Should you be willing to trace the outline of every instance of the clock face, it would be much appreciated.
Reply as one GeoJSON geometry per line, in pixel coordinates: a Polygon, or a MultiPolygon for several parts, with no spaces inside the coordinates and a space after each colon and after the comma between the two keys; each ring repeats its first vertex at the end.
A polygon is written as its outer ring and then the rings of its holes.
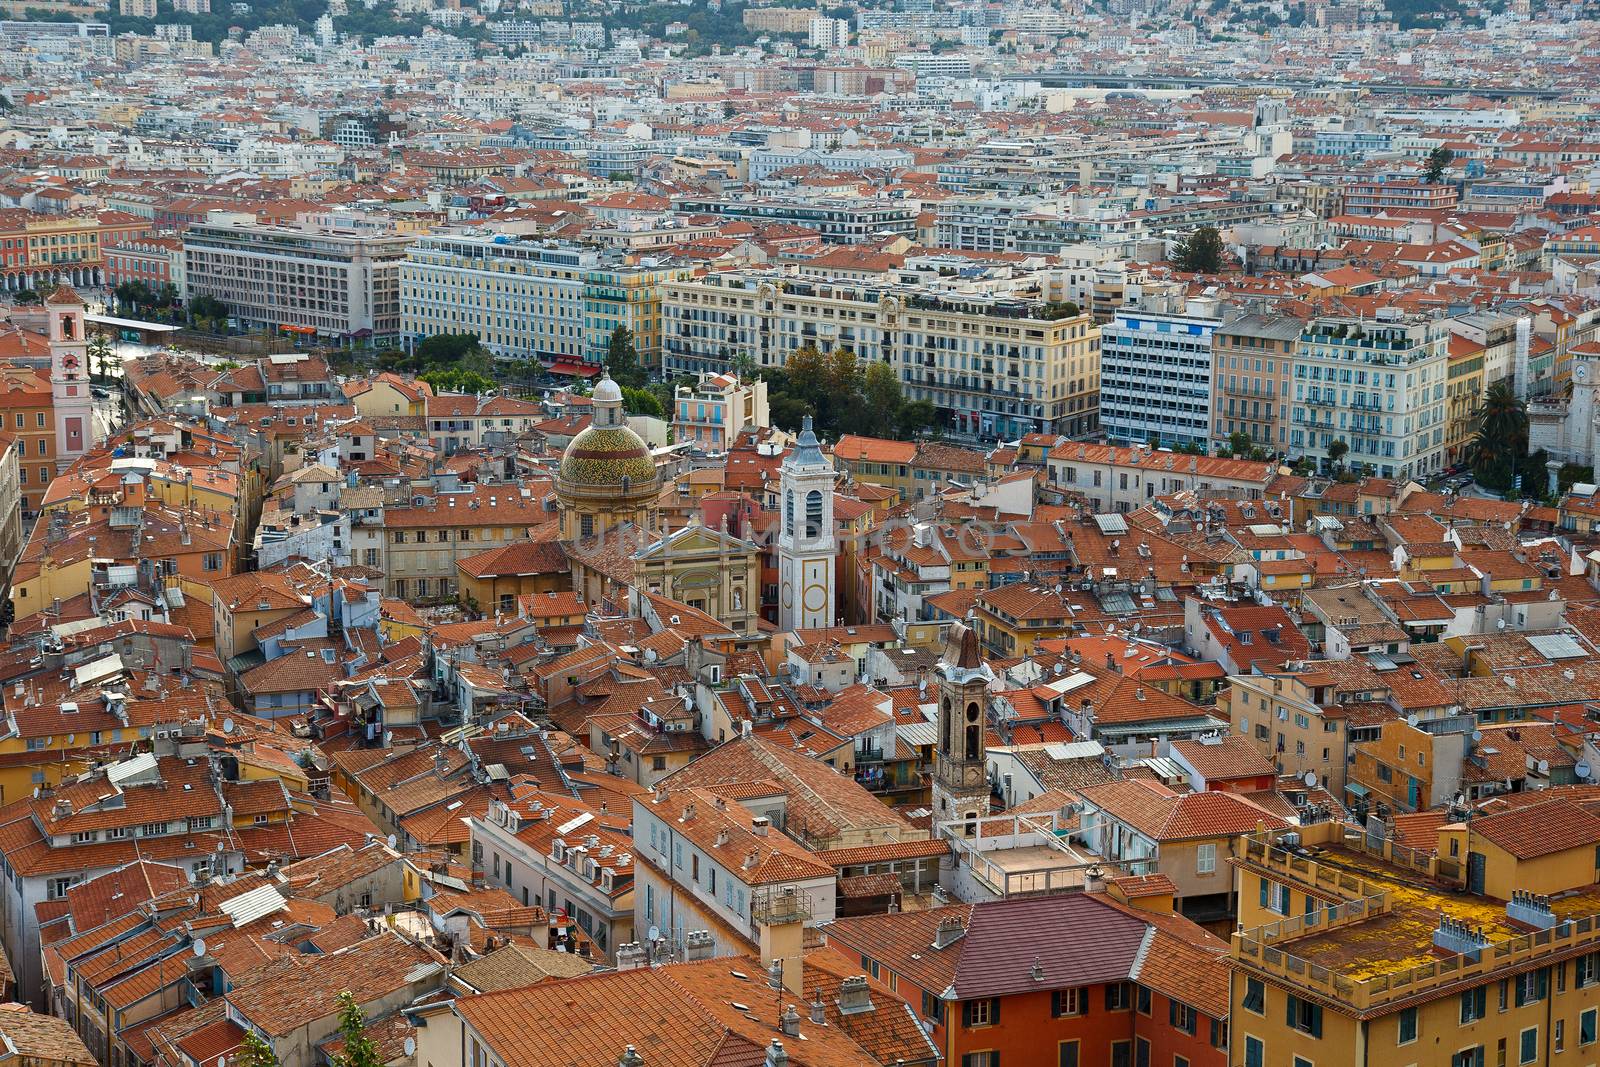
{"type": "Polygon", "coordinates": [[[1586,383],[1589,379],[1590,373],[1588,363],[1580,362],[1574,367],[1574,377],[1580,383],[1586,383]]]}

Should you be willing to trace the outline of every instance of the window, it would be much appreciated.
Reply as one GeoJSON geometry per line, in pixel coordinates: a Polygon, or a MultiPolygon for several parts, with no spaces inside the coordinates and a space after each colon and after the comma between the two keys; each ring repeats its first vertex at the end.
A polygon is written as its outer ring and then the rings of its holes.
{"type": "Polygon", "coordinates": [[[1597,1025],[1597,1019],[1600,1019],[1600,1009],[1590,1008],[1580,1014],[1579,1024],[1579,1045],[1586,1045],[1592,1044],[1596,1041],[1597,1025]]]}
{"type": "Polygon", "coordinates": [[[1264,983],[1258,979],[1247,977],[1243,1005],[1245,1009],[1257,1014],[1264,1014],[1264,983]]]}
{"type": "Polygon", "coordinates": [[[938,1023],[942,1023],[945,1016],[943,999],[924,991],[922,995],[922,1012],[925,1018],[938,1023]]]}
{"type": "Polygon", "coordinates": [[[222,560],[223,558],[221,553],[211,552],[203,555],[203,570],[208,571],[220,571],[222,568],[222,560]]]}
{"type": "Polygon", "coordinates": [[[962,1058],[962,1067],[1000,1067],[1000,1055],[998,1051],[983,1051],[964,1054],[962,1058]]]}
{"type": "Polygon", "coordinates": [[[1135,1037],[1135,1062],[1134,1067],[1151,1067],[1150,1046],[1148,1040],[1142,1037],[1135,1037]]]}
{"type": "Polygon", "coordinates": [[[1295,1056],[1293,1060],[1293,1067],[1314,1067],[1311,1061],[1299,1056],[1295,1056]]]}
{"type": "Polygon", "coordinates": [[[1216,866],[1216,845],[1212,843],[1198,845],[1196,856],[1196,873],[1202,875],[1214,873],[1216,866]]]}
{"type": "Polygon", "coordinates": [[[1322,1033],[1322,1007],[1312,1002],[1292,995],[1287,996],[1287,1023],[1289,1027],[1319,1039],[1322,1033]]]}
{"type": "Polygon", "coordinates": [[[1516,980],[1516,993],[1515,1002],[1517,1007],[1542,1001],[1548,993],[1548,968],[1541,969],[1518,976],[1516,980]]]}
{"type": "Polygon", "coordinates": [[[1080,1059],[1080,1042],[1075,1040],[1061,1042],[1058,1051],[1058,1067],[1079,1067],[1080,1059]]]}
{"type": "Polygon", "coordinates": [[[1169,1000],[1169,1022],[1172,1027],[1190,1036],[1195,1035],[1197,1027],[1197,1015],[1193,1008],[1174,1000],[1169,1000]]]}
{"type": "Polygon", "coordinates": [[[998,998],[962,1002],[962,1024],[964,1028],[971,1028],[998,1025],[1000,1016],[1000,1003],[998,998]]]}
{"type": "Polygon", "coordinates": [[[1402,1045],[1416,1041],[1418,1034],[1418,1010],[1415,1006],[1402,1010],[1399,1014],[1397,1043],[1402,1045]]]}
{"type": "Polygon", "coordinates": [[[1052,991],[1051,998],[1051,1014],[1053,1018],[1082,1015],[1087,1013],[1087,999],[1083,994],[1083,990],[1073,988],[1052,991]]]}
{"type": "Polygon", "coordinates": [[[1146,987],[1141,986],[1137,988],[1137,1008],[1138,1012],[1144,1015],[1149,1016],[1152,1010],[1151,1003],[1151,991],[1146,987]]]}
{"type": "Polygon", "coordinates": [[[1580,957],[1575,960],[1575,968],[1574,979],[1576,988],[1582,988],[1595,983],[1600,972],[1600,953],[1591,953],[1580,957]]]}
{"type": "Polygon", "coordinates": [[[1519,1041],[1519,1064],[1526,1064],[1533,1063],[1538,1057],[1538,1043],[1539,1031],[1537,1027],[1530,1027],[1521,1031],[1519,1041]]]}
{"type": "Polygon", "coordinates": [[[1189,1059],[1181,1055],[1174,1055],[1173,1067],[1190,1067],[1190,1063],[1189,1059]]]}
{"type": "Polygon", "coordinates": [[[1480,1046],[1460,1051],[1452,1057],[1451,1067],[1484,1067],[1484,1049],[1480,1046]]]}
{"type": "Polygon", "coordinates": [[[1565,1033],[1564,1020],[1558,1019],[1553,1021],[1553,1028],[1552,1039],[1555,1052],[1559,1053],[1565,1051],[1565,1033]]]}
{"type": "Polygon", "coordinates": [[[1264,1055],[1264,1046],[1260,1039],[1250,1036],[1246,1036],[1244,1042],[1244,1067],[1264,1067],[1265,1062],[1264,1055]]]}
{"type": "Polygon", "coordinates": [[[1111,1043],[1110,1067],[1132,1067],[1132,1051],[1131,1042],[1124,1040],[1111,1043]]]}
{"type": "Polygon", "coordinates": [[[1130,983],[1114,983],[1106,985],[1105,994],[1105,1007],[1107,1011],[1126,1011],[1132,1006],[1132,988],[1130,983]]]}

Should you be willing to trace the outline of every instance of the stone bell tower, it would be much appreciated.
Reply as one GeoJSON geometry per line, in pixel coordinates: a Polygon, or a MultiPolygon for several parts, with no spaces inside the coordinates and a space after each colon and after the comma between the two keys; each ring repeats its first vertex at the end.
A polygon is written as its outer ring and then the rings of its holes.
{"type": "Polygon", "coordinates": [[[967,834],[975,832],[976,820],[989,815],[990,787],[986,771],[985,743],[989,687],[995,677],[983,661],[976,631],[964,622],[953,623],[938,670],[938,734],[934,762],[932,794],[935,823],[956,820],[967,824],[967,834]]]}

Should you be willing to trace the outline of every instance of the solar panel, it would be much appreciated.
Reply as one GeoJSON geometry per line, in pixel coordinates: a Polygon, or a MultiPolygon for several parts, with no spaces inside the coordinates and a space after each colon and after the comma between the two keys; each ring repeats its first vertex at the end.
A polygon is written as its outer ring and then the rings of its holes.
{"type": "Polygon", "coordinates": [[[1565,634],[1550,634],[1526,637],[1527,642],[1548,659],[1553,660],[1584,657],[1587,653],[1573,636],[1565,634]]]}
{"type": "Polygon", "coordinates": [[[229,916],[236,929],[264,916],[286,908],[288,903],[275,887],[268,885],[241,894],[221,904],[219,909],[229,916]]]}
{"type": "Polygon", "coordinates": [[[1093,518],[1101,533],[1108,534],[1126,534],[1129,530],[1126,520],[1121,514],[1107,513],[1109,514],[1096,514],[1093,518]]]}

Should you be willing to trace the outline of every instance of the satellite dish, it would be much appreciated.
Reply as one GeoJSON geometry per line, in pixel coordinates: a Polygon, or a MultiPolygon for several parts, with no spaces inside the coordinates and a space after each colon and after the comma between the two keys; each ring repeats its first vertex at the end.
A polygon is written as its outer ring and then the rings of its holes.
{"type": "Polygon", "coordinates": [[[407,1036],[403,1044],[404,1054],[409,1057],[415,1055],[416,1049],[416,1042],[414,1037],[407,1036]]]}
{"type": "Polygon", "coordinates": [[[206,946],[204,939],[197,939],[193,945],[193,952],[194,956],[199,957],[205,956],[206,946]]]}
{"type": "Polygon", "coordinates": [[[387,836],[387,846],[392,849],[396,846],[397,838],[395,834],[392,833],[387,836]]]}
{"type": "Polygon", "coordinates": [[[69,734],[66,739],[66,744],[70,746],[75,743],[75,734],[69,734]]]}
{"type": "Polygon", "coordinates": [[[235,727],[234,721],[230,716],[224,719],[222,726],[222,730],[224,734],[230,734],[234,731],[235,727]]]}
{"type": "Polygon", "coordinates": [[[1587,762],[1580,762],[1575,765],[1574,770],[1576,776],[1581,779],[1586,779],[1590,776],[1591,768],[1587,762]]]}
{"type": "Polygon", "coordinates": [[[1472,733],[1471,737],[1474,742],[1480,742],[1483,737],[1481,731],[1475,730],[1472,733]]]}
{"type": "Polygon", "coordinates": [[[1406,716],[1405,720],[1408,725],[1414,727],[1418,724],[1419,719],[1416,714],[1411,714],[1406,716]]]}
{"type": "Polygon", "coordinates": [[[1314,788],[1318,783],[1318,775],[1313,771],[1308,770],[1301,779],[1308,788],[1314,788]]]}
{"type": "Polygon", "coordinates": [[[653,925],[649,927],[647,934],[647,940],[652,942],[660,940],[660,931],[658,926],[653,925]]]}

